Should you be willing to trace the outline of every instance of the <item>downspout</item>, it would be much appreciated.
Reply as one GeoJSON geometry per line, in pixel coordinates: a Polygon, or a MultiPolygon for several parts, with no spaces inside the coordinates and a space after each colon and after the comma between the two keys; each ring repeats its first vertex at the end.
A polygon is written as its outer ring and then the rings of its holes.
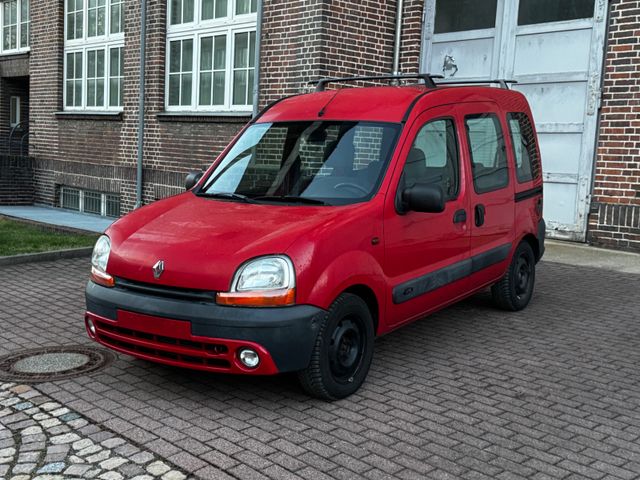
{"type": "Polygon", "coordinates": [[[253,118],[257,117],[259,110],[259,91],[260,77],[261,37],[263,18],[263,0],[257,0],[257,19],[256,34],[255,57],[254,63],[255,67],[253,91],[253,118]]]}
{"type": "Polygon", "coordinates": [[[393,69],[392,74],[396,75],[400,74],[399,67],[400,69],[401,34],[402,36],[403,10],[403,0],[397,0],[396,30],[395,35],[394,55],[393,60],[393,69]]]}
{"type": "Polygon", "coordinates": [[[146,47],[146,16],[147,0],[141,0],[141,21],[140,44],[139,106],[138,131],[137,144],[137,164],[136,187],[136,208],[142,207],[143,201],[143,166],[145,115],[145,79],[146,47]]]}

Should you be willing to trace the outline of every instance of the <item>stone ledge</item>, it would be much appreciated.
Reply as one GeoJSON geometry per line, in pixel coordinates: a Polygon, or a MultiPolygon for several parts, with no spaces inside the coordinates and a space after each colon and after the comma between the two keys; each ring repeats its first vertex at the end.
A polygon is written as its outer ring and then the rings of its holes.
{"type": "Polygon", "coordinates": [[[243,114],[203,113],[179,112],[162,112],[155,115],[159,122],[203,123],[227,123],[244,124],[250,121],[252,117],[250,114],[243,114]]]}
{"type": "Polygon", "coordinates": [[[80,247],[82,248],[69,249],[35,253],[27,254],[22,254],[10,256],[4,256],[0,257],[0,267],[28,263],[50,261],[75,258],[88,257],[92,254],[93,247],[80,247]]]}
{"type": "Polygon", "coordinates": [[[123,117],[123,112],[102,112],[98,111],[94,112],[88,111],[62,111],[54,113],[58,120],[78,120],[101,121],[121,121],[123,117]]]}

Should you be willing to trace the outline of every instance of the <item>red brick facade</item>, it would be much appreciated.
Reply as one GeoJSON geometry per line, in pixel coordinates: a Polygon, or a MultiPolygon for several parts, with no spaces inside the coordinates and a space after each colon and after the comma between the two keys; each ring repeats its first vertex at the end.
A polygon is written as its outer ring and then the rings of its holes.
{"type": "Polygon", "coordinates": [[[640,68],[640,39],[638,35],[640,8],[640,1],[612,0],[611,5],[609,34],[604,67],[604,84],[592,203],[589,225],[589,238],[592,243],[603,246],[640,251],[640,79],[638,75],[640,68]]]}

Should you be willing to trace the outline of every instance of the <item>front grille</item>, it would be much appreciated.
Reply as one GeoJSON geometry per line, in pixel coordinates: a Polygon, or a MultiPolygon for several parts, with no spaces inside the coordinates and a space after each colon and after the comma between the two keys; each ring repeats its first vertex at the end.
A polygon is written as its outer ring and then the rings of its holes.
{"type": "Polygon", "coordinates": [[[188,301],[193,301],[211,303],[215,303],[216,297],[216,292],[203,290],[187,289],[175,287],[171,287],[160,285],[155,285],[133,281],[117,277],[116,280],[116,288],[158,297],[178,299],[188,301]]]}
{"type": "Polygon", "coordinates": [[[229,369],[231,366],[228,349],[226,345],[213,342],[205,342],[168,337],[156,334],[144,332],[122,327],[96,320],[95,322],[98,340],[106,345],[133,355],[138,354],[159,360],[167,360],[196,367],[218,369],[229,369]]]}

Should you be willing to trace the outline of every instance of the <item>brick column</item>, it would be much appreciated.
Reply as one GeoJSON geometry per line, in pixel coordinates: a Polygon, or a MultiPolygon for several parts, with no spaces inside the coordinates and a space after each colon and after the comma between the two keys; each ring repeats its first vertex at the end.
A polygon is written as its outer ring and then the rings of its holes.
{"type": "Polygon", "coordinates": [[[612,0],[609,37],[605,60],[604,85],[600,128],[598,141],[592,209],[589,221],[588,237],[590,242],[597,245],[640,251],[640,140],[638,133],[640,126],[640,78],[637,73],[640,68],[640,39],[637,34],[637,3],[623,0],[612,0]]]}

